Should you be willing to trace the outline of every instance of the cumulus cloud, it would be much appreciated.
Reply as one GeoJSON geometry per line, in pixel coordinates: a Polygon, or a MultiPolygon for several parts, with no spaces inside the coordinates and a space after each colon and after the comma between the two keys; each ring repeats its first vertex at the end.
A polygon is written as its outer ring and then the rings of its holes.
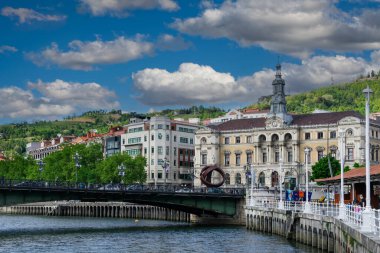
{"type": "Polygon", "coordinates": [[[80,0],[80,4],[79,9],[82,11],[89,12],[95,16],[100,16],[109,15],[117,17],[125,17],[129,15],[128,11],[132,10],[141,9],[147,10],[152,9],[159,9],[167,11],[175,11],[179,9],[179,7],[175,1],[171,0],[118,0],[80,0]]]}
{"type": "Polygon", "coordinates": [[[58,79],[52,82],[44,82],[40,80],[34,83],[29,81],[28,85],[28,89],[22,89],[18,87],[10,87],[0,88],[0,101],[2,101],[2,105],[0,108],[0,117],[4,118],[21,119],[55,119],[62,116],[85,111],[85,110],[108,109],[114,109],[119,107],[119,103],[115,100],[116,94],[96,83],[83,83],[67,82],[58,79]]]}
{"type": "Polygon", "coordinates": [[[1,11],[1,15],[4,16],[12,18],[18,18],[18,23],[22,24],[25,23],[30,23],[34,21],[45,21],[43,22],[52,21],[50,22],[64,21],[67,17],[63,15],[49,15],[40,13],[31,9],[24,8],[20,8],[4,7],[1,11]]]}
{"type": "MultiPolygon", "coordinates": [[[[246,102],[256,102],[259,97],[272,94],[272,84],[275,74],[274,69],[264,69],[247,76],[235,78],[229,73],[219,73],[209,66],[203,66],[192,63],[184,63],[180,65],[178,70],[174,72],[169,72],[163,69],[145,69],[133,74],[132,78],[135,87],[138,92],[138,98],[142,103],[153,106],[176,105],[207,104],[217,104],[231,102],[239,103],[246,102]]],[[[335,56],[316,56],[304,61],[300,64],[286,63],[282,64],[282,72],[283,76],[286,81],[286,93],[297,93],[313,89],[331,84],[331,78],[333,78],[335,83],[345,82],[355,80],[358,76],[380,68],[380,50],[372,53],[371,61],[367,61],[359,57],[348,57],[339,55],[335,56]]]]}
{"type": "Polygon", "coordinates": [[[351,51],[372,50],[380,48],[380,42],[379,9],[365,10],[356,15],[337,9],[334,5],[334,1],[328,0],[315,1],[311,0],[290,0],[286,1],[278,0],[271,1],[263,0],[239,0],[235,1],[226,1],[217,7],[213,5],[206,9],[197,17],[176,20],[171,26],[184,33],[192,35],[198,35],[210,38],[228,38],[237,42],[242,46],[249,46],[256,45],[271,50],[299,57],[304,59],[308,57],[316,50],[351,51]]]}
{"type": "Polygon", "coordinates": [[[68,46],[70,50],[65,52],[60,50],[56,43],[52,43],[51,46],[38,53],[27,53],[25,56],[37,65],[42,66],[58,65],[59,66],[65,68],[77,70],[93,70],[94,65],[103,64],[109,64],[126,62],[140,58],[146,55],[152,54],[153,50],[153,44],[148,42],[143,41],[142,36],[138,36],[134,39],[127,39],[122,36],[110,41],[103,41],[98,38],[97,40],[89,42],[84,42],[77,40],[71,41],[68,46]]]}
{"type": "Polygon", "coordinates": [[[15,47],[6,45],[2,45],[4,46],[0,46],[0,54],[7,52],[16,52],[18,51],[15,47]]]}
{"type": "Polygon", "coordinates": [[[185,41],[181,36],[175,36],[167,34],[162,34],[164,35],[160,35],[157,41],[157,45],[156,45],[158,49],[166,51],[175,51],[184,50],[189,48],[193,45],[191,44],[193,43],[185,41]]]}

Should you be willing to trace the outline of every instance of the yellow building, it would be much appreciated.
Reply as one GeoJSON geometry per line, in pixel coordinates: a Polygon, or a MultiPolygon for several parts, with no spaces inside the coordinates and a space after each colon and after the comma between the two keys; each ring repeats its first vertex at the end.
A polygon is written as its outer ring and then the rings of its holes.
{"type": "MultiPolygon", "coordinates": [[[[329,112],[295,115],[287,114],[284,90],[285,82],[281,76],[281,66],[277,65],[276,77],[273,83],[273,92],[270,111],[264,118],[242,119],[232,120],[218,124],[205,127],[196,132],[195,143],[195,186],[201,186],[199,174],[204,165],[215,164],[224,170],[226,176],[225,187],[238,187],[246,184],[247,178],[245,173],[251,171],[251,165],[254,173],[253,178],[255,185],[273,187],[278,186],[279,172],[286,179],[293,179],[302,184],[305,182],[305,170],[306,166],[311,175],[311,166],[324,156],[330,154],[338,159],[343,155],[345,166],[352,167],[354,163],[364,164],[365,130],[365,118],[355,111],[337,112],[329,112]],[[306,148],[310,150],[308,160],[309,165],[305,166],[306,148]]],[[[380,121],[370,121],[370,135],[371,151],[370,158],[372,163],[378,163],[379,159],[380,129],[380,121]]],[[[217,175],[213,176],[215,181],[219,180],[217,175]]]]}

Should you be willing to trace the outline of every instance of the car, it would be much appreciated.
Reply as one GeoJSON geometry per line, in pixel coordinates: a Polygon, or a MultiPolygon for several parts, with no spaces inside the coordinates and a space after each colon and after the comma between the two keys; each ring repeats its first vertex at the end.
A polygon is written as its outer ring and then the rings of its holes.
{"type": "Polygon", "coordinates": [[[106,191],[111,190],[121,190],[121,189],[120,185],[114,184],[107,184],[99,188],[98,189],[98,190],[102,190],[106,191]]]}
{"type": "Polygon", "coordinates": [[[219,188],[211,187],[213,188],[208,188],[207,191],[207,193],[213,193],[220,194],[225,193],[223,189],[219,188]]]}
{"type": "Polygon", "coordinates": [[[192,189],[188,188],[181,188],[179,189],[174,192],[181,193],[187,193],[192,192],[192,189]]]}
{"type": "Polygon", "coordinates": [[[144,188],[143,185],[139,184],[132,184],[134,185],[130,185],[126,186],[125,190],[128,191],[143,191],[144,188]]]}

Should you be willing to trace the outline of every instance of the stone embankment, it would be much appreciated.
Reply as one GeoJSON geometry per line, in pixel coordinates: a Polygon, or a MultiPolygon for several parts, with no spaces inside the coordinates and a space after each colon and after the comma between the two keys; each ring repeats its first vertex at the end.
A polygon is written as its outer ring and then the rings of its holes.
{"type": "Polygon", "coordinates": [[[39,215],[54,216],[70,216],[93,217],[129,218],[136,219],[151,219],[186,222],[190,222],[190,214],[183,212],[169,209],[161,207],[157,207],[145,205],[138,205],[121,202],[89,202],[67,201],[55,201],[53,202],[43,202],[39,203],[23,204],[12,206],[0,207],[0,213],[7,214],[39,215]]]}
{"type": "Polygon", "coordinates": [[[247,229],[280,235],[292,240],[317,248],[325,252],[369,253],[380,252],[380,237],[371,233],[362,233],[359,226],[352,226],[336,218],[287,210],[282,210],[275,208],[251,207],[246,207],[246,225],[247,229]]]}

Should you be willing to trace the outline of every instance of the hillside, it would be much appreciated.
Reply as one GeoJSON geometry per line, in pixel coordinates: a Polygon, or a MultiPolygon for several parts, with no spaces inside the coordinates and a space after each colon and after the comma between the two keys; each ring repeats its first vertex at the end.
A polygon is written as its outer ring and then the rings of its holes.
{"type": "MultiPolygon", "coordinates": [[[[365,110],[365,98],[362,92],[368,85],[373,91],[370,103],[370,112],[380,112],[380,80],[376,79],[362,79],[351,83],[333,85],[321,88],[308,92],[287,96],[287,108],[290,113],[308,113],[312,112],[316,109],[335,111],[344,111],[353,110],[364,114],[365,110]]],[[[270,106],[270,97],[264,97],[259,100],[261,102],[248,106],[248,108],[253,108],[268,109],[270,106]]]]}
{"type": "Polygon", "coordinates": [[[222,109],[214,107],[206,108],[202,106],[193,106],[193,107],[182,109],[167,109],[159,112],[144,114],[139,114],[134,112],[128,113],[124,113],[120,110],[115,110],[108,112],[103,110],[95,111],[90,111],[78,116],[74,115],[66,118],[60,121],[40,121],[32,123],[25,122],[21,123],[4,125],[0,125],[0,151],[4,151],[8,154],[15,152],[20,154],[25,152],[26,143],[33,141],[40,141],[44,139],[50,139],[58,134],[67,135],[74,135],[79,136],[84,135],[91,129],[95,129],[100,133],[104,133],[108,131],[111,126],[128,124],[130,118],[136,117],[143,118],[155,116],[167,116],[171,118],[175,118],[178,117],[187,119],[193,117],[198,117],[202,119],[219,116],[225,113],[222,109]]]}

